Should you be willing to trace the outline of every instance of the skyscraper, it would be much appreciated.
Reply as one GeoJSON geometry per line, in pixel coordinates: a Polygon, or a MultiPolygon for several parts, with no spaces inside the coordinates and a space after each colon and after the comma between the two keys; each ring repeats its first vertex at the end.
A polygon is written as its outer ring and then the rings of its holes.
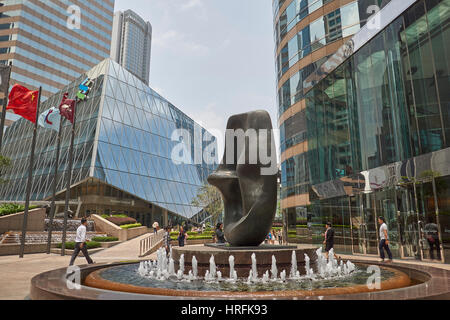
{"type": "Polygon", "coordinates": [[[450,107],[449,84],[450,0],[392,0],[353,36],[348,39],[327,61],[299,80],[300,107],[288,107],[280,118],[285,134],[282,144],[285,148],[282,169],[282,184],[283,210],[290,242],[308,242],[321,246],[325,222],[331,222],[335,228],[334,250],[339,253],[378,255],[380,239],[378,218],[383,216],[389,228],[389,245],[395,259],[437,260],[450,263],[449,237],[450,223],[450,107]]]}
{"type": "Polygon", "coordinates": [[[152,27],[150,23],[145,21],[131,9],[124,12],[119,11],[114,14],[114,18],[112,38],[111,49],[111,58],[140,79],[148,86],[149,82],[151,53],[152,27]]]}
{"type": "MultiPolygon", "coordinates": [[[[13,63],[10,85],[17,83],[21,84],[32,89],[42,86],[42,99],[46,99],[88,70],[109,56],[114,8],[114,0],[95,0],[91,1],[79,0],[48,1],[30,0],[2,0],[0,4],[0,63],[4,64],[13,63]]],[[[7,113],[7,119],[12,120],[16,119],[13,114],[7,113]]],[[[0,92],[0,99],[4,98],[0,92]]]]}
{"type": "Polygon", "coordinates": [[[281,196],[281,206],[285,213],[290,212],[295,215],[297,208],[310,205],[309,192],[309,176],[308,170],[299,170],[299,168],[307,168],[307,154],[309,147],[307,138],[306,103],[304,91],[304,81],[348,40],[366,24],[368,17],[391,1],[389,0],[273,0],[274,24],[274,36],[276,47],[275,55],[277,75],[278,110],[280,133],[282,183],[281,196]]]}

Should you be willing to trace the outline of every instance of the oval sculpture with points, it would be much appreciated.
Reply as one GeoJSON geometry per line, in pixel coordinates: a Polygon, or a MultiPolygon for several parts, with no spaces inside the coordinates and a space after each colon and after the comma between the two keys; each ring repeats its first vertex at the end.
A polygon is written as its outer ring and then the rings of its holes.
{"type": "Polygon", "coordinates": [[[276,151],[270,115],[265,111],[256,111],[232,116],[228,121],[225,142],[225,151],[223,159],[216,172],[208,177],[208,182],[219,189],[223,197],[225,210],[224,225],[225,239],[233,246],[257,246],[262,243],[271,229],[276,210],[277,200],[277,181],[278,171],[276,159],[276,151]]]}

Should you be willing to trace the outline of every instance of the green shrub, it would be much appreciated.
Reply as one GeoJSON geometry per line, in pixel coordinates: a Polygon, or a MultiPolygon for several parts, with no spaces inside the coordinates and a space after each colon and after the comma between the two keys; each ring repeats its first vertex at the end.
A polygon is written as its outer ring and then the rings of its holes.
{"type": "Polygon", "coordinates": [[[95,237],[91,239],[93,240],[91,241],[98,242],[112,242],[120,240],[116,237],[95,237]]]}
{"type": "Polygon", "coordinates": [[[129,217],[109,217],[109,216],[105,218],[105,219],[113,223],[118,226],[126,225],[135,224],[137,223],[136,219],[129,217]]]}
{"type": "Polygon", "coordinates": [[[105,219],[110,218],[108,217],[123,218],[127,218],[129,217],[125,214],[114,214],[111,216],[107,214],[102,214],[101,217],[105,219]]]}
{"type": "MultiPolygon", "coordinates": [[[[193,236],[188,236],[188,239],[186,240],[203,240],[212,239],[212,235],[191,235],[193,236]]],[[[178,234],[176,235],[171,237],[172,240],[177,240],[178,236],[178,234]]]]}
{"type": "Polygon", "coordinates": [[[142,225],[141,223],[136,223],[132,224],[121,225],[119,226],[123,229],[129,229],[139,227],[143,226],[142,225]]]}
{"type": "MultiPolygon", "coordinates": [[[[10,203],[6,203],[8,204],[4,204],[0,205],[0,216],[4,216],[21,212],[25,210],[25,206],[20,204],[10,203]]],[[[35,209],[39,207],[37,206],[33,205],[35,206],[29,206],[29,210],[35,209]]]]}
{"type": "MultiPolygon", "coordinates": [[[[87,248],[88,249],[93,249],[101,247],[101,243],[93,241],[89,241],[91,242],[86,242],[87,248]]],[[[66,242],[65,247],[65,249],[72,250],[74,250],[75,246],[75,242],[66,242]]],[[[62,248],[62,243],[58,243],[57,246],[57,248],[62,248]]]]}

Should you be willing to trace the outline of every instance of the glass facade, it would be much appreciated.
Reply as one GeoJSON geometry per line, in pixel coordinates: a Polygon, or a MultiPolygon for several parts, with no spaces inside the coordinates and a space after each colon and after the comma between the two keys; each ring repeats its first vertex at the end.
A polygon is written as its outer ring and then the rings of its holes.
{"type": "MultiPolygon", "coordinates": [[[[369,16],[368,9],[370,5],[379,5],[382,9],[389,1],[358,0],[345,5],[313,21],[292,37],[287,42],[281,49],[276,58],[276,71],[278,76],[278,80],[283,82],[278,92],[278,98],[279,114],[282,115],[286,110],[299,101],[304,98],[303,93],[303,81],[316,69],[328,59],[330,55],[322,58],[304,67],[287,80],[281,78],[298,62],[307,56],[321,48],[336,41],[353,35],[359,31],[362,26],[364,26],[369,16]]],[[[292,15],[295,16],[290,24],[291,28],[297,24],[311,13],[331,1],[310,1],[310,5],[306,6],[307,0],[293,0],[286,11],[286,15],[292,5],[298,12],[292,9],[292,15]]],[[[276,36],[276,43],[278,47],[290,29],[285,27],[286,33],[281,32],[283,36],[280,40],[276,36]]],[[[280,21],[284,18],[282,14],[280,21]]],[[[278,24],[275,29],[278,30],[278,24]]]]}
{"type": "MultiPolygon", "coordinates": [[[[204,159],[199,165],[194,162],[194,147],[196,140],[195,132],[199,132],[206,141],[199,141],[202,154],[206,147],[214,152],[216,144],[215,138],[178,109],[147,86],[136,77],[113,61],[108,59],[98,65],[43,103],[41,107],[42,111],[59,104],[63,93],[68,92],[74,97],[80,82],[87,76],[94,80],[95,85],[87,101],[79,103],[77,109],[77,120],[74,153],[74,167],[71,184],[73,188],[71,199],[83,202],[81,215],[92,213],[106,213],[132,210],[134,215],[141,215],[141,222],[152,223],[147,213],[157,216],[159,212],[167,211],[174,222],[178,219],[188,219],[196,222],[206,216],[201,207],[192,206],[192,201],[210,173],[215,169],[217,161],[212,164],[206,164],[204,159]],[[191,148],[191,161],[180,162],[172,160],[172,150],[181,142],[172,140],[172,133],[178,129],[183,129],[189,132],[190,142],[183,140],[186,148],[191,148]]],[[[30,147],[32,136],[32,123],[21,118],[5,131],[3,154],[12,160],[12,167],[7,169],[3,177],[9,182],[0,186],[0,200],[24,200],[30,147]]],[[[33,177],[32,200],[51,199],[51,191],[56,154],[56,143],[57,133],[48,129],[39,128],[33,177]]],[[[62,136],[61,159],[56,189],[60,191],[59,198],[64,199],[63,191],[65,187],[67,158],[70,139],[70,124],[66,121],[63,128],[62,136]]]]}
{"type": "Polygon", "coordinates": [[[450,84],[449,54],[450,50],[450,0],[420,0],[407,10],[312,88],[306,95],[306,119],[308,150],[306,158],[288,162],[283,173],[292,185],[310,184],[308,205],[286,209],[291,241],[306,240],[319,245],[323,240],[324,223],[331,220],[336,230],[336,248],[338,252],[369,254],[378,254],[378,216],[386,217],[394,258],[438,259],[450,263],[450,164],[449,115],[450,109],[448,89],[450,84]],[[433,224],[438,225],[438,240],[429,242],[429,231],[433,224]]]}

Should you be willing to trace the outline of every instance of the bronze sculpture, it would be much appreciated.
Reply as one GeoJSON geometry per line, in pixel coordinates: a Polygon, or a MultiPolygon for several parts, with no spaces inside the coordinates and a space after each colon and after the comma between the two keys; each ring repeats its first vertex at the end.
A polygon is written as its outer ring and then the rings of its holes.
{"type": "Polygon", "coordinates": [[[276,157],[276,151],[270,116],[267,111],[256,111],[232,116],[228,119],[225,151],[223,159],[216,172],[208,177],[208,182],[219,189],[223,197],[225,210],[224,224],[225,238],[232,246],[257,246],[261,244],[271,229],[276,210],[277,200],[277,175],[278,171],[276,157]],[[237,143],[240,138],[242,143],[237,143]]]}

